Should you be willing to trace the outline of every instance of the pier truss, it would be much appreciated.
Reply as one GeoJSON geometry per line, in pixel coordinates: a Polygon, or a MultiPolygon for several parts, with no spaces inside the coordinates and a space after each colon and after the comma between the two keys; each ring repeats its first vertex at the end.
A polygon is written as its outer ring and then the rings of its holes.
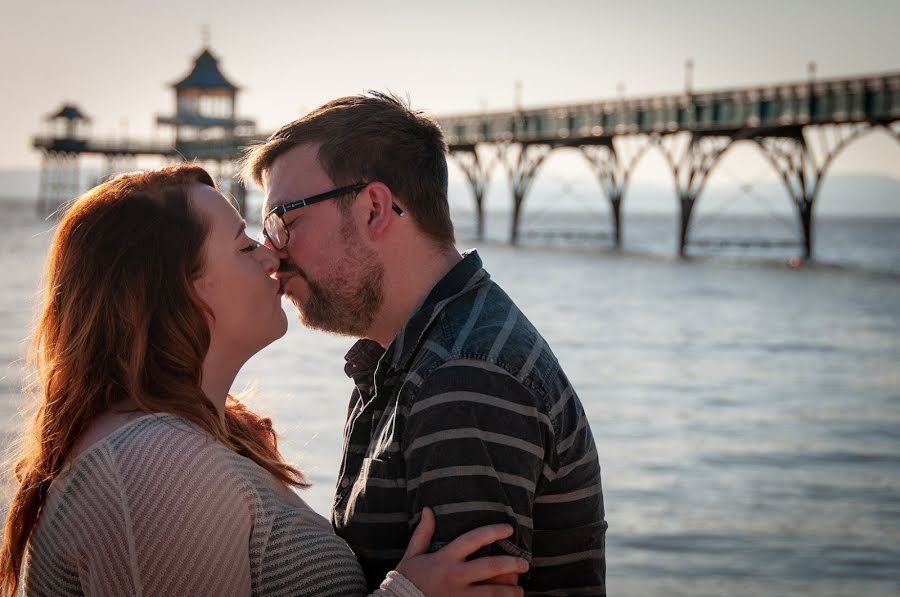
{"type": "Polygon", "coordinates": [[[42,156],[42,163],[39,184],[38,212],[42,214],[50,214],[66,201],[77,195],[80,191],[80,167],[77,153],[68,151],[43,151],[42,156]]]}
{"type": "MultiPolygon", "coordinates": [[[[813,257],[813,212],[822,183],[835,157],[856,139],[881,128],[900,142],[900,72],[848,78],[811,80],[775,85],[738,88],[710,92],[634,98],[486,113],[456,115],[438,118],[447,139],[451,157],[463,170],[476,202],[478,235],[484,235],[484,195],[495,164],[501,164],[510,182],[513,206],[510,242],[517,243],[522,210],[527,194],[547,157],[555,150],[572,147],[580,151],[590,165],[611,208],[614,245],[621,246],[623,233],[621,208],[634,169],[649,150],[659,150],[672,173],[679,216],[678,228],[679,254],[685,255],[690,244],[691,219],[707,181],[725,154],[738,142],[753,143],[780,177],[797,214],[797,246],[802,247],[804,258],[813,257]]],[[[753,246],[753,239],[740,239],[735,244],[753,246]]]]}

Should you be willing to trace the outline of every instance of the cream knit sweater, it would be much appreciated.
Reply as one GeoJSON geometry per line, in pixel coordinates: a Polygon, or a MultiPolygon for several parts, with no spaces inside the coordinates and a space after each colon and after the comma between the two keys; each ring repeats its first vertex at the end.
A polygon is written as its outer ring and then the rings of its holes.
{"type": "MultiPolygon", "coordinates": [[[[347,597],[367,594],[363,574],[352,551],[333,531],[329,522],[311,510],[303,500],[253,461],[240,456],[210,437],[199,427],[171,414],[156,414],[140,417],[124,425],[74,459],[51,485],[47,500],[29,544],[23,580],[26,595],[156,596],[305,595],[347,597]]],[[[380,597],[424,597],[409,580],[393,571],[374,595],[380,597]]]]}

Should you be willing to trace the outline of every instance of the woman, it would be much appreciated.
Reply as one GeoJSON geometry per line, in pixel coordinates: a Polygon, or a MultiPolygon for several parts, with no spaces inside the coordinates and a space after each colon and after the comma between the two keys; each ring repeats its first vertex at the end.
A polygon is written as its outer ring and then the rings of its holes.
{"type": "MultiPolygon", "coordinates": [[[[240,367],[255,353],[285,333],[287,325],[273,273],[278,265],[275,255],[246,235],[243,222],[204,170],[191,164],[120,176],[90,191],[72,205],[59,225],[49,256],[44,304],[33,340],[33,358],[40,399],[28,443],[15,470],[20,484],[9,508],[0,562],[3,594],[77,595],[365,595],[363,574],[348,546],[290,488],[305,486],[302,473],[282,460],[271,425],[228,394],[240,367]]],[[[518,587],[475,584],[490,578],[524,572],[525,561],[507,556],[464,561],[475,550],[512,533],[507,524],[476,529],[434,554],[425,554],[435,521],[426,508],[403,560],[384,582],[378,595],[522,595],[518,587]]]]}

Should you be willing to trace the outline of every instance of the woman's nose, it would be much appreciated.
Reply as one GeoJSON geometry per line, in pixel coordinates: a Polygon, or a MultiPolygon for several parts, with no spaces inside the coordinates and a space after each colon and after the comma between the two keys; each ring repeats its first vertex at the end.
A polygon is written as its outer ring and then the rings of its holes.
{"type": "Polygon", "coordinates": [[[272,275],[278,270],[280,259],[276,253],[270,248],[264,244],[257,249],[260,256],[260,261],[264,269],[268,275],[272,275]]]}

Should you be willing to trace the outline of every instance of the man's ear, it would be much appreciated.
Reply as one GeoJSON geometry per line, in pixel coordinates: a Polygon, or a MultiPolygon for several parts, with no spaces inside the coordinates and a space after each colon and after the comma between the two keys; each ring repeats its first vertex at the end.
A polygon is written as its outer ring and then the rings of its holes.
{"type": "Polygon", "coordinates": [[[393,220],[392,206],[394,201],[393,193],[386,185],[380,182],[372,182],[363,192],[363,199],[366,211],[366,219],[365,226],[370,240],[375,241],[381,239],[393,220]]]}

